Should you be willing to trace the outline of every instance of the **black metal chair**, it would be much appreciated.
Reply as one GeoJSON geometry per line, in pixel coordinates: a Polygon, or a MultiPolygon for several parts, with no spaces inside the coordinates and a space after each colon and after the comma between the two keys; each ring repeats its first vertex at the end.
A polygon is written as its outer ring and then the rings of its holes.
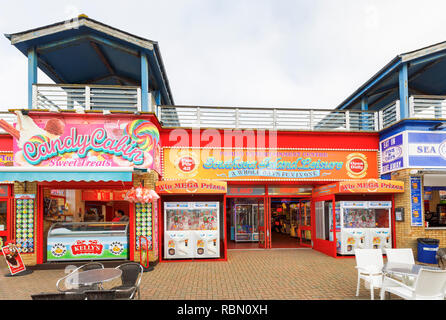
{"type": "Polygon", "coordinates": [[[35,294],[31,295],[32,300],[85,300],[86,296],[82,293],[72,293],[58,292],[56,293],[43,293],[35,294]]]}
{"type": "Polygon", "coordinates": [[[85,291],[84,293],[88,301],[89,300],[114,300],[116,291],[114,290],[88,290],[90,291],[85,291]]]}
{"type": "Polygon", "coordinates": [[[75,277],[75,273],[80,272],[97,269],[103,269],[104,267],[102,263],[96,262],[90,262],[79,267],[74,270],[69,274],[63,277],[57,281],[56,285],[58,292],[83,292],[87,290],[99,290],[98,284],[88,285],[79,285],[75,287],[77,288],[72,288],[69,281],[75,277]]]}
{"type": "Polygon", "coordinates": [[[121,285],[113,287],[112,290],[116,290],[116,299],[134,299],[137,292],[138,299],[140,299],[140,284],[143,272],[143,267],[139,263],[133,262],[128,262],[130,263],[125,263],[118,266],[116,268],[122,270],[121,281],[121,285]]]}

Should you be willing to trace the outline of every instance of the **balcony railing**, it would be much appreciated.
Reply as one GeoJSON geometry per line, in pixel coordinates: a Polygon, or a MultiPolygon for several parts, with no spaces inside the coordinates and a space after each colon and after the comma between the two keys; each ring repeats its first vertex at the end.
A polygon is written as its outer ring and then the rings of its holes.
{"type": "Polygon", "coordinates": [[[271,108],[248,108],[226,107],[205,107],[183,106],[158,106],[157,115],[165,127],[220,128],[243,129],[255,129],[253,128],[276,130],[299,130],[334,131],[338,130],[343,131],[378,131],[378,117],[376,112],[311,109],[271,108]]]}
{"type": "Polygon", "coordinates": [[[126,86],[94,85],[60,84],[35,84],[33,87],[33,109],[64,110],[82,108],[86,110],[96,110],[137,111],[141,111],[141,92],[140,87],[126,86]]]}

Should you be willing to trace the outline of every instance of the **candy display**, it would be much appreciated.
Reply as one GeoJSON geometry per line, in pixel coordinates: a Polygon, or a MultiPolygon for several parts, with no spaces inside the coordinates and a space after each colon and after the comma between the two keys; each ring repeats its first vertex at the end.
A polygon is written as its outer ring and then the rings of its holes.
{"type": "Polygon", "coordinates": [[[153,250],[153,236],[152,231],[153,233],[152,222],[152,203],[135,203],[135,233],[136,237],[135,241],[137,250],[140,250],[139,245],[139,240],[140,236],[144,236],[148,239],[149,243],[149,250],[153,250]]]}
{"type": "Polygon", "coordinates": [[[124,130],[124,133],[132,138],[137,144],[138,148],[139,148],[146,152],[152,150],[157,143],[158,145],[159,139],[159,132],[156,126],[150,122],[145,120],[138,119],[128,123],[124,130]]]}
{"type": "Polygon", "coordinates": [[[16,237],[15,235],[17,245],[20,249],[22,253],[30,253],[34,252],[34,210],[35,210],[33,198],[24,199],[18,198],[20,199],[16,199],[16,237]]]}

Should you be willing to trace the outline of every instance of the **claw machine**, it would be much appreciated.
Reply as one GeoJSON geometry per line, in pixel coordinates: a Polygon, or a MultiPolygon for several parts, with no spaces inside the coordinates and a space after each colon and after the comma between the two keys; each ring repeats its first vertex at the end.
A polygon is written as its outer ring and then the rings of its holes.
{"type": "Polygon", "coordinates": [[[194,256],[193,239],[194,236],[191,230],[195,229],[196,218],[192,202],[164,202],[164,209],[165,228],[164,233],[164,255],[166,259],[174,259],[193,258],[194,256]]]}
{"type": "Polygon", "coordinates": [[[392,248],[391,234],[390,223],[391,219],[391,215],[392,201],[371,201],[368,203],[368,207],[373,217],[375,222],[375,226],[369,230],[370,233],[371,247],[375,249],[379,249],[392,248]]]}
{"type": "Polygon", "coordinates": [[[391,248],[391,231],[390,226],[392,201],[341,201],[336,203],[336,213],[340,218],[340,227],[336,237],[341,242],[337,244],[337,252],[342,255],[353,255],[356,248],[367,249],[380,249],[391,248]]]}
{"type": "MultiPolygon", "coordinates": [[[[256,204],[235,204],[234,216],[235,238],[235,242],[254,242],[259,241],[259,232],[258,228],[259,214],[259,206],[256,204]]],[[[260,213],[263,214],[263,212],[260,213]]]]}
{"type": "Polygon", "coordinates": [[[194,211],[197,222],[196,224],[197,230],[192,231],[194,235],[195,252],[194,253],[195,257],[200,258],[216,258],[220,257],[219,216],[219,202],[196,202],[191,204],[194,211]]]}

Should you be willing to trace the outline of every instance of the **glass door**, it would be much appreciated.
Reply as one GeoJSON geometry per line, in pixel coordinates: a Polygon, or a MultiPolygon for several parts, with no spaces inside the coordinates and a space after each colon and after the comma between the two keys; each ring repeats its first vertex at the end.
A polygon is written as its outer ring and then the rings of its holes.
{"type": "Polygon", "coordinates": [[[267,248],[268,246],[270,230],[269,231],[269,226],[267,218],[267,214],[264,206],[265,200],[263,199],[258,199],[257,205],[258,207],[258,221],[259,243],[259,247],[262,248],[267,248]]]}
{"type": "Polygon", "coordinates": [[[312,241],[311,218],[311,201],[301,201],[299,207],[299,224],[298,235],[300,239],[300,245],[307,247],[312,247],[312,241]]]}
{"type": "Polygon", "coordinates": [[[313,198],[314,206],[314,218],[313,235],[312,239],[313,243],[313,248],[328,255],[332,256],[336,256],[336,240],[333,233],[336,227],[335,222],[335,215],[334,196],[325,196],[327,197],[313,198]]]}

